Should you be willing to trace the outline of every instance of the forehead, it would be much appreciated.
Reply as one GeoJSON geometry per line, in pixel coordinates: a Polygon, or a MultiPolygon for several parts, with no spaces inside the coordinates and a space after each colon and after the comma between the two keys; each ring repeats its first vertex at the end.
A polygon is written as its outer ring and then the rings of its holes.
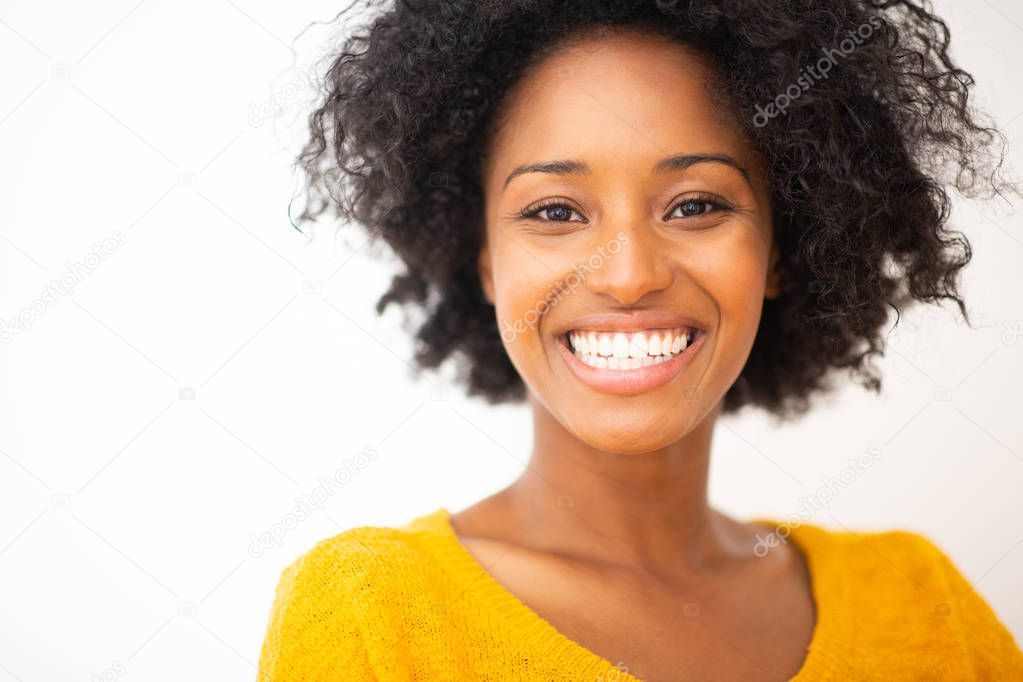
{"type": "Polygon", "coordinates": [[[593,165],[611,164],[621,167],[643,164],[677,153],[718,152],[751,161],[752,150],[726,104],[714,94],[715,74],[707,60],[690,48],[661,37],[630,30],[599,33],[567,44],[536,64],[507,94],[494,132],[486,172],[489,181],[501,182],[510,167],[547,158],[585,158],[593,165]]]}

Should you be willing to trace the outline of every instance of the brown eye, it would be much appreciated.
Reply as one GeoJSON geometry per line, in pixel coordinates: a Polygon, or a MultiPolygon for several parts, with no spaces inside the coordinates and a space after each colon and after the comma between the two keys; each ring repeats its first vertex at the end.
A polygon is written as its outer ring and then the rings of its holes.
{"type": "Polygon", "coordinates": [[[681,217],[694,217],[709,212],[715,208],[715,205],[710,202],[696,199],[690,199],[679,204],[673,212],[677,211],[681,211],[681,217]]]}
{"type": "Polygon", "coordinates": [[[520,217],[527,218],[537,218],[551,222],[585,222],[577,210],[566,204],[562,203],[553,202],[540,205],[522,212],[520,217]],[[577,215],[581,219],[575,220],[570,219],[573,214],[577,215]]]}
{"type": "Polygon", "coordinates": [[[733,206],[713,195],[696,195],[681,200],[664,219],[679,218],[685,220],[693,220],[712,213],[725,213],[733,210],[733,206]]]}

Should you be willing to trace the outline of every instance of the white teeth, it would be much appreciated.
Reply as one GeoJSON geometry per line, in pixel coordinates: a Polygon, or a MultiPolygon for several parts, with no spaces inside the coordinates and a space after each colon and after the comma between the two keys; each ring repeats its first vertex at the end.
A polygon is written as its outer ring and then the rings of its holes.
{"type": "Polygon", "coordinates": [[[642,358],[647,357],[647,337],[643,334],[634,334],[631,339],[629,347],[631,358],[642,358]]]}
{"type": "Polygon", "coordinates": [[[659,334],[655,333],[650,335],[648,346],[648,351],[651,356],[658,356],[661,352],[661,338],[659,334]]]}
{"type": "Polygon", "coordinates": [[[602,369],[626,370],[649,366],[670,360],[686,349],[688,336],[691,332],[689,328],[677,328],[670,330],[631,333],[587,331],[573,331],[568,335],[571,346],[576,356],[587,365],[602,369]]]}
{"type": "Polygon", "coordinates": [[[623,333],[616,333],[613,337],[613,355],[617,358],[629,357],[630,353],[630,345],[628,337],[623,333]]]}
{"type": "Polygon", "coordinates": [[[584,354],[589,353],[589,346],[588,341],[585,334],[577,334],[573,343],[574,347],[580,352],[584,354]]]}

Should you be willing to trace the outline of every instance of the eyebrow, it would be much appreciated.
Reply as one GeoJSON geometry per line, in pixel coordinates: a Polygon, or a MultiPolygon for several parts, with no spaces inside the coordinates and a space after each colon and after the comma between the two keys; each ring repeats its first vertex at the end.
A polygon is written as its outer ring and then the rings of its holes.
{"type": "MultiPolygon", "coordinates": [[[[678,154],[660,160],[653,166],[653,172],[662,173],[683,170],[700,163],[718,163],[726,165],[738,170],[752,186],[752,182],[747,169],[731,156],[723,154],[678,154]]],[[[591,169],[585,161],[575,160],[558,160],[518,166],[508,175],[501,189],[505,189],[513,178],[528,173],[546,173],[560,175],[577,175],[590,173],[591,169]]]]}

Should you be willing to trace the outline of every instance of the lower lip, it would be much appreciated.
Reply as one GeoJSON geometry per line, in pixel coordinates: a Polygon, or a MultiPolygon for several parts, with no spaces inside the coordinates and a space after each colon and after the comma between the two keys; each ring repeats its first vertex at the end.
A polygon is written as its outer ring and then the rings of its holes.
{"type": "Polygon", "coordinates": [[[578,359],[568,346],[565,337],[559,337],[557,343],[560,351],[569,367],[581,381],[597,391],[618,395],[635,395],[653,390],[670,382],[682,372],[702,345],[707,333],[698,331],[694,340],[685,350],[670,360],[657,364],[626,370],[618,370],[602,369],[590,366],[578,359]]]}

